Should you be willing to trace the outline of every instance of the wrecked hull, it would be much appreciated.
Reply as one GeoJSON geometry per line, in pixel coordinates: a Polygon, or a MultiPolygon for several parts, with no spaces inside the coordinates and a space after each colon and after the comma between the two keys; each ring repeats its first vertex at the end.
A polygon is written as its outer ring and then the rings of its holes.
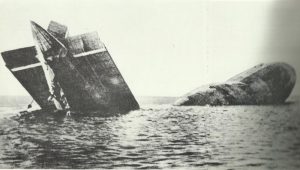
{"type": "Polygon", "coordinates": [[[294,69],[290,65],[283,63],[272,63],[268,64],[261,64],[254,67],[231,78],[223,83],[211,85],[206,85],[202,86],[187,94],[179,98],[174,104],[179,106],[190,105],[201,105],[199,106],[210,105],[214,106],[217,105],[258,105],[277,104],[284,103],[289,96],[292,91],[296,81],[296,74],[294,69]]]}
{"type": "Polygon", "coordinates": [[[69,104],[72,109],[81,111],[98,110],[105,110],[109,112],[126,112],[131,110],[135,110],[139,108],[138,104],[121,75],[112,61],[109,52],[106,51],[82,57],[73,58],[71,57],[66,57],[60,60],[53,68],[55,74],[63,89],[69,104]]]}
{"type": "Polygon", "coordinates": [[[126,112],[140,108],[138,104],[111,57],[104,45],[100,40],[97,33],[95,32],[65,38],[65,41],[58,40],[38,25],[34,24],[33,27],[33,33],[37,43],[45,60],[53,71],[57,82],[59,82],[69,105],[72,110],[86,111],[95,110],[104,110],[108,112],[126,112]]]}
{"type": "MultiPolygon", "coordinates": [[[[35,62],[39,64],[39,70],[42,74],[34,75],[43,80],[42,83],[43,88],[39,90],[31,90],[30,94],[43,110],[49,107],[43,103],[48,103],[53,109],[54,103],[46,99],[51,96],[62,103],[66,103],[68,107],[63,108],[77,112],[94,111],[98,111],[110,113],[125,113],[129,111],[139,109],[139,105],[112,59],[104,44],[100,40],[97,33],[95,32],[69,37],[67,31],[67,27],[52,21],[47,30],[47,31],[32,21],[32,29],[37,51],[35,55],[35,62]],[[49,68],[53,74],[49,76],[49,68]],[[38,98],[43,93],[44,98],[38,98]],[[59,85],[60,91],[55,90],[59,85]],[[63,97],[66,99],[62,102],[63,97]]],[[[33,89],[34,85],[30,81],[27,85],[28,89],[33,89]]],[[[25,77],[30,77],[32,73],[28,73],[25,77]]],[[[35,83],[41,86],[40,81],[35,83]]],[[[20,57],[23,61],[25,57],[20,57]]],[[[28,70],[32,71],[32,67],[28,70]]],[[[22,56],[22,51],[19,55],[22,56]]],[[[21,72],[24,73],[23,69],[21,72]]]]}

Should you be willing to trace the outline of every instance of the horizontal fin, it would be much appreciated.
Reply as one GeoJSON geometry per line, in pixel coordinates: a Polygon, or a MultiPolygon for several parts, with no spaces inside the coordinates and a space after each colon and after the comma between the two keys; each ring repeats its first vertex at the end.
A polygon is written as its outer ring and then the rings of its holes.
{"type": "Polygon", "coordinates": [[[27,69],[36,68],[34,67],[42,66],[42,64],[40,63],[34,63],[36,64],[32,64],[25,66],[18,67],[11,69],[12,72],[19,71],[27,69]]]}
{"type": "Polygon", "coordinates": [[[37,54],[34,46],[29,47],[8,51],[1,53],[5,63],[7,67],[21,84],[33,98],[41,108],[46,109],[54,108],[54,104],[47,100],[50,94],[45,75],[40,63],[36,57],[37,54]]]}
{"type": "Polygon", "coordinates": [[[104,48],[102,49],[101,49],[90,51],[77,54],[73,55],[73,57],[82,57],[90,55],[92,55],[103,52],[108,51],[104,48]]]}
{"type": "Polygon", "coordinates": [[[22,67],[30,65],[39,63],[39,61],[36,56],[37,54],[35,47],[36,46],[30,46],[32,47],[27,47],[13,50],[9,51],[2,52],[1,54],[5,62],[7,67],[10,69],[19,68],[17,67],[22,67]]]}

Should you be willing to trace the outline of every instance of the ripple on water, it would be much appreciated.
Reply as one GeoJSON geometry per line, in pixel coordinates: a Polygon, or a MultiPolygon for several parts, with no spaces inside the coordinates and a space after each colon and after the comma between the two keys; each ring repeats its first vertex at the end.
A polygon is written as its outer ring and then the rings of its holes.
{"type": "Polygon", "coordinates": [[[109,117],[73,117],[69,118],[61,117],[30,116],[21,119],[5,118],[0,118],[0,168],[7,168],[135,168],[139,169],[185,167],[196,167],[233,169],[238,168],[246,169],[255,167],[261,169],[271,168],[286,169],[295,169],[300,166],[300,142],[300,119],[298,103],[289,105],[277,106],[237,106],[215,107],[177,107],[160,105],[151,107],[147,106],[139,110],[124,115],[109,117]]]}

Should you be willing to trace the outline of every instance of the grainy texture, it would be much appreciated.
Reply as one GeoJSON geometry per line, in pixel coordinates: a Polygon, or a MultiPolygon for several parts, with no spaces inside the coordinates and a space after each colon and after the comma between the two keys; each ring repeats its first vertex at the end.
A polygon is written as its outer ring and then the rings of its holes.
{"type": "Polygon", "coordinates": [[[12,69],[19,68],[21,67],[39,63],[38,59],[36,57],[37,54],[34,46],[30,47],[28,47],[5,52],[1,53],[2,56],[5,62],[7,67],[12,73],[20,83],[27,91],[39,105],[41,108],[45,109],[49,109],[54,108],[54,106],[53,102],[51,102],[47,101],[47,99],[50,95],[49,90],[42,66],[38,66],[22,70],[16,71],[12,71],[12,69]]]}
{"type": "Polygon", "coordinates": [[[2,53],[4,59],[9,69],[22,66],[27,66],[33,64],[40,64],[40,65],[26,69],[13,72],[15,76],[40,106],[43,109],[49,106],[53,106],[53,102],[49,103],[47,100],[51,93],[58,92],[54,95],[57,102],[63,97],[67,97],[64,101],[68,103],[72,110],[77,111],[99,110],[105,112],[125,113],[131,110],[139,109],[139,105],[130,90],[112,59],[105,46],[100,40],[97,32],[93,32],[70,37],[66,37],[69,29],[65,26],[51,20],[47,31],[37,24],[31,21],[32,33],[38,49],[38,55],[34,47],[30,47],[22,49],[9,51],[2,53]],[[60,96],[61,91],[64,94],[60,96]],[[51,88],[49,93],[49,86],[51,88]]]}
{"type": "Polygon", "coordinates": [[[287,99],[294,87],[296,80],[296,74],[294,69],[290,65],[283,63],[272,63],[270,64],[261,64],[254,67],[231,78],[224,83],[212,85],[204,85],[180,98],[173,104],[178,105],[245,105],[268,104],[274,104],[283,103],[287,99]]]}
{"type": "Polygon", "coordinates": [[[64,25],[61,24],[54,21],[51,21],[49,24],[48,29],[47,27],[47,31],[57,38],[62,39],[66,38],[66,37],[68,34],[68,28],[64,25]]]}
{"type": "Polygon", "coordinates": [[[9,108],[0,108],[0,168],[43,168],[52,169],[56,168],[105,169],[174,169],[227,170],[231,169],[240,170],[256,169],[261,170],[299,170],[300,166],[300,104],[296,103],[276,106],[217,106],[213,107],[191,106],[179,107],[167,105],[142,105],[140,110],[134,111],[124,115],[109,117],[75,117],[55,116],[51,113],[45,113],[33,115],[27,115],[16,119],[10,118],[9,108]]]}
{"type": "Polygon", "coordinates": [[[139,106],[108,52],[98,36],[96,32],[89,33],[67,38],[64,44],[62,43],[37,24],[33,24],[33,34],[38,46],[43,54],[43,56],[47,63],[54,72],[56,80],[59,82],[62,89],[72,110],[79,111],[96,110],[100,110],[104,112],[113,112],[124,113],[139,108],[139,106]]]}
{"type": "Polygon", "coordinates": [[[19,67],[37,63],[40,61],[35,57],[37,54],[36,50],[34,46],[29,46],[31,47],[27,47],[13,50],[9,51],[2,52],[1,54],[6,65],[9,69],[11,69],[19,67]]]}

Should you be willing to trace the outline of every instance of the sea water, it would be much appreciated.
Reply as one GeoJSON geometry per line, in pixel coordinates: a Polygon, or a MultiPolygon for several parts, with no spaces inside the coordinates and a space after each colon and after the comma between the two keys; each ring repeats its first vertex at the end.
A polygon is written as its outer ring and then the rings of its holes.
{"type": "Polygon", "coordinates": [[[140,110],[133,111],[128,114],[108,117],[74,117],[30,116],[16,119],[15,112],[10,108],[1,108],[0,129],[0,168],[105,168],[154,169],[158,168],[201,169],[300,169],[300,114],[299,101],[283,105],[271,106],[230,106],[202,107],[198,106],[180,107],[169,105],[142,105],[140,110]]]}

